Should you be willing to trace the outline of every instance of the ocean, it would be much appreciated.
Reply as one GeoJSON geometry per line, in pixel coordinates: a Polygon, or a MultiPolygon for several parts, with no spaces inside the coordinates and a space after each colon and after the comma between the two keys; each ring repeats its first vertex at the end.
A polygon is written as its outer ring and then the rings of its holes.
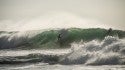
{"type": "Polygon", "coordinates": [[[100,28],[94,29],[83,29],[72,28],[72,29],[65,30],[65,29],[61,30],[57,30],[37,31],[17,32],[16,31],[12,32],[8,32],[2,31],[0,33],[0,70],[125,70],[125,33],[124,31],[116,30],[113,31],[109,34],[105,33],[109,30],[103,29],[98,29],[100,28]],[[58,35],[61,34],[61,39],[58,39],[58,35]]]}
{"type": "MultiPolygon", "coordinates": [[[[92,65],[76,64],[65,65],[59,64],[51,64],[40,62],[33,62],[35,63],[28,62],[30,63],[25,62],[27,63],[16,63],[12,64],[14,63],[10,64],[0,64],[0,70],[125,70],[125,65],[92,65]]],[[[35,53],[48,54],[64,55],[70,52],[72,50],[68,49],[57,49],[53,50],[28,50],[30,51],[24,50],[3,50],[5,51],[1,50],[0,53],[1,58],[3,56],[12,56],[10,57],[14,56],[12,57],[17,56],[22,56],[27,55],[33,53],[31,54],[35,53]]]]}

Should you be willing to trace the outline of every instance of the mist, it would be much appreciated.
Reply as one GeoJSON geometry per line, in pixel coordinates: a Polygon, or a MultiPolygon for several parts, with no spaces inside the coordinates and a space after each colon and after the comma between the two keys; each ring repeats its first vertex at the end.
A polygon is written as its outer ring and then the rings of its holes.
{"type": "Polygon", "coordinates": [[[52,28],[68,28],[72,27],[83,28],[111,28],[116,29],[125,30],[125,18],[124,20],[125,16],[125,1],[123,0],[67,0],[52,0],[54,1],[48,0],[45,1],[41,0],[19,0],[0,0],[0,31],[16,31],[35,30],[52,28]]]}

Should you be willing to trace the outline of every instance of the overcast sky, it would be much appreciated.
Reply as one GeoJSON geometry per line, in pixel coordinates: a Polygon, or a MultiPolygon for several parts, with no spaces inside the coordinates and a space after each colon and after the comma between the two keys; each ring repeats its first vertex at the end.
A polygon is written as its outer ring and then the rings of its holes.
{"type": "MultiPolygon", "coordinates": [[[[53,12],[67,12],[78,16],[82,18],[89,18],[93,19],[98,20],[107,25],[111,25],[112,27],[116,27],[117,29],[121,29],[125,30],[125,0],[0,0],[0,27],[2,28],[7,27],[7,24],[13,24],[23,19],[32,19],[36,17],[44,15],[45,17],[45,14],[53,12]]],[[[20,24],[22,23],[17,23],[20,24]]],[[[43,16],[42,18],[44,18],[43,16]]]]}

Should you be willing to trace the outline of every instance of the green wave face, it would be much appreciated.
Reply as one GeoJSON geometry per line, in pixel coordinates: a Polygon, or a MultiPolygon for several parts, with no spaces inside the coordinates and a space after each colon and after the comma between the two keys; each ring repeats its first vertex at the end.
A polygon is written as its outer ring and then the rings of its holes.
{"type": "Polygon", "coordinates": [[[85,42],[90,41],[94,39],[96,39],[100,40],[104,39],[104,37],[108,35],[113,36],[119,36],[117,37],[121,38],[125,37],[125,32],[123,31],[118,30],[114,30],[108,34],[107,35],[108,30],[104,29],[97,28],[85,29],[75,28],[72,28],[65,30],[65,34],[62,35],[63,39],[58,40],[58,35],[59,35],[61,30],[55,30],[45,31],[41,33],[30,39],[30,42],[34,48],[34,46],[37,47],[43,47],[48,48],[46,47],[51,48],[60,48],[69,47],[72,42],[78,42],[82,40],[85,42]]]}
{"type": "MultiPolygon", "coordinates": [[[[94,39],[100,40],[104,39],[104,37],[108,35],[112,36],[116,36],[120,38],[124,38],[125,36],[125,31],[117,30],[112,30],[109,34],[108,31],[109,30],[97,28],[84,29],[76,28],[68,28],[70,29],[66,29],[50,30],[39,33],[36,35],[30,38],[26,37],[28,36],[20,37],[16,37],[16,35],[13,39],[12,37],[12,40],[7,40],[11,38],[8,38],[12,36],[11,35],[12,34],[13,36],[14,32],[10,33],[9,31],[8,33],[11,36],[4,36],[0,37],[0,47],[1,45],[3,49],[6,48],[17,48],[24,49],[29,48],[27,49],[38,48],[63,48],[70,47],[70,44],[73,42],[78,42],[82,40],[85,42],[86,42],[90,41],[94,39]],[[7,44],[9,45],[6,45],[7,44]]],[[[8,32],[0,32],[0,36],[2,33],[6,33],[8,32]]],[[[17,33],[16,31],[15,33],[17,33]]]]}
{"type": "Polygon", "coordinates": [[[43,48],[45,47],[45,48],[54,48],[55,47],[56,48],[56,47],[59,47],[59,45],[57,44],[57,36],[58,36],[58,31],[55,30],[45,31],[37,35],[30,39],[29,43],[30,42],[30,45],[34,48],[34,45],[35,47],[43,47],[43,48]],[[55,47],[55,46],[57,46],[55,47]]]}

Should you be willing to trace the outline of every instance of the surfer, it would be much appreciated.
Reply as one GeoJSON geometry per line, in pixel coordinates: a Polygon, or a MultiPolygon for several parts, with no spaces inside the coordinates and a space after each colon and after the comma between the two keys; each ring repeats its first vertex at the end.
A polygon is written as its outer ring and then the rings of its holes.
{"type": "Polygon", "coordinates": [[[60,45],[61,46],[66,43],[66,42],[68,35],[68,30],[64,29],[61,29],[59,32],[59,33],[57,37],[58,37],[58,41],[60,45]]]}
{"type": "Polygon", "coordinates": [[[112,31],[112,27],[111,29],[110,27],[106,34],[107,35],[111,35],[112,31]]]}
{"type": "Polygon", "coordinates": [[[61,32],[58,36],[58,41],[62,40],[61,39],[61,32]]]}
{"type": "Polygon", "coordinates": [[[62,44],[62,34],[60,32],[58,35],[58,42],[61,47],[62,44]]]}

